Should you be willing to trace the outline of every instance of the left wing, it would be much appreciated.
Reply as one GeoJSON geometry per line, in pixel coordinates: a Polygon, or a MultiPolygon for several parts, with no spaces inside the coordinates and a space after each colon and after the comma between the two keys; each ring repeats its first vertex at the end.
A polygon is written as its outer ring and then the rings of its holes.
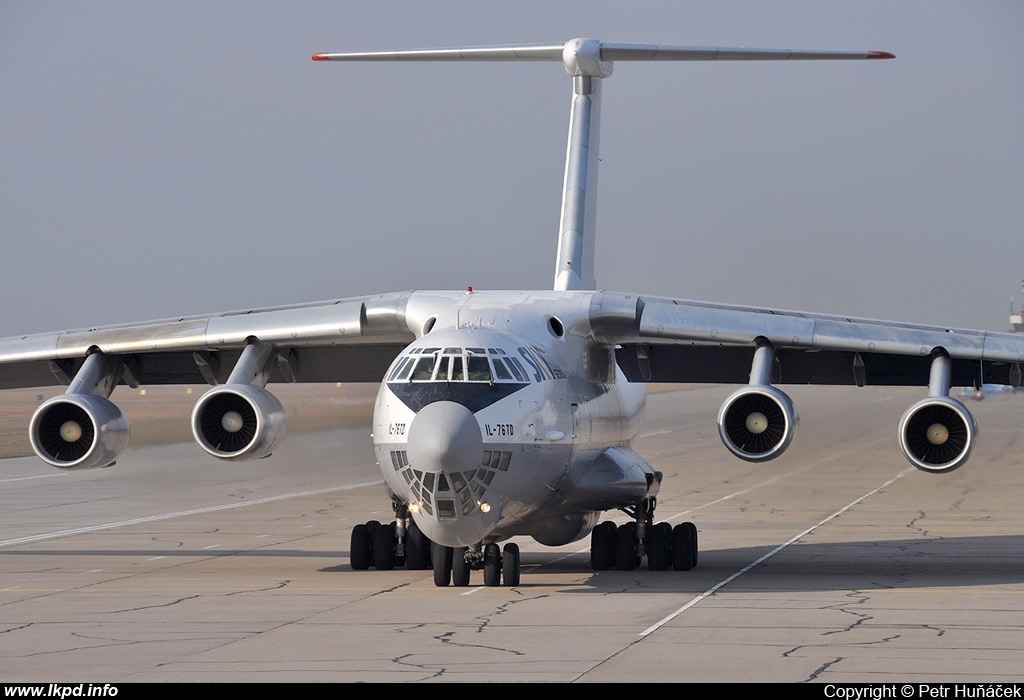
{"type": "Polygon", "coordinates": [[[760,340],[772,345],[773,359],[770,378],[773,383],[810,384],[928,386],[935,355],[950,357],[951,385],[1002,384],[1020,386],[1024,354],[1024,336],[813,313],[756,308],[658,297],[638,296],[604,292],[590,320],[600,340],[621,346],[616,355],[630,381],[735,383],[748,381],[755,348],[760,340]]]}
{"type": "Polygon", "coordinates": [[[972,451],[978,428],[964,405],[948,396],[951,385],[980,386],[987,383],[1021,386],[1024,359],[1024,336],[791,311],[785,311],[605,292],[597,294],[591,308],[591,325],[597,341],[616,346],[616,361],[629,381],[747,383],[726,400],[719,414],[719,432],[727,447],[736,455],[755,462],[777,457],[788,447],[796,432],[797,415],[790,399],[772,384],[916,385],[928,387],[928,396],[908,409],[899,426],[900,445],[914,466],[933,472],[951,471],[964,463],[972,451]]]}

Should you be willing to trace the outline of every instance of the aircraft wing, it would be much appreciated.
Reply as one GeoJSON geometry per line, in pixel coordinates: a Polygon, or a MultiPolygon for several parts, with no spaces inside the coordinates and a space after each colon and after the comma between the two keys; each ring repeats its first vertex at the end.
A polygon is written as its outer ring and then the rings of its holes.
{"type": "Polygon", "coordinates": [[[119,359],[124,367],[119,380],[133,387],[142,384],[222,384],[227,380],[244,349],[253,339],[272,346],[276,351],[267,380],[279,382],[379,382],[393,358],[416,337],[405,322],[405,309],[410,293],[391,294],[325,301],[311,304],[266,308],[97,328],[4,338],[0,339],[0,389],[67,384],[80,372],[87,356],[99,352],[119,359]]]}
{"type": "Polygon", "coordinates": [[[772,347],[772,360],[767,382],[783,384],[881,385],[929,386],[935,356],[947,356],[950,384],[979,386],[989,383],[1019,386],[1024,358],[1024,336],[839,316],[605,292],[598,294],[592,306],[591,324],[598,341],[615,345],[618,363],[631,382],[664,382],[757,383],[751,376],[754,353],[759,345],[772,347]]]}

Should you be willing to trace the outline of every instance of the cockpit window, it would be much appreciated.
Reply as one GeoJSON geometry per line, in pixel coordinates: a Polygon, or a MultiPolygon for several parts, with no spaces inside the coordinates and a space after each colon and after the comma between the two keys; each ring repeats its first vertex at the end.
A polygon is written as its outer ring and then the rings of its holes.
{"type": "Polygon", "coordinates": [[[451,358],[450,356],[442,356],[439,360],[437,364],[435,377],[437,381],[447,381],[449,378],[449,365],[451,358]]]}
{"type": "Polygon", "coordinates": [[[515,376],[517,381],[529,381],[527,372],[518,359],[511,356],[507,358],[509,368],[515,376]]]}
{"type": "Polygon", "coordinates": [[[431,348],[414,348],[396,364],[388,381],[443,382],[508,382],[529,383],[533,381],[545,381],[547,373],[539,367],[534,355],[520,348],[521,357],[514,357],[501,348],[485,348],[437,347],[431,348]],[[528,364],[534,371],[527,370],[528,364]]]}
{"type": "Polygon", "coordinates": [[[406,357],[398,365],[389,380],[392,381],[401,381],[407,378],[409,371],[413,364],[413,359],[410,357],[406,357]]]}
{"type": "Polygon", "coordinates": [[[429,381],[432,377],[435,360],[435,356],[421,356],[417,361],[410,378],[413,381],[429,381]]]}
{"type": "Polygon", "coordinates": [[[500,380],[512,380],[512,375],[500,358],[493,358],[494,369],[496,377],[500,380]]]}
{"type": "Polygon", "coordinates": [[[470,355],[468,358],[468,381],[492,381],[492,377],[489,364],[486,356],[470,355]]]}

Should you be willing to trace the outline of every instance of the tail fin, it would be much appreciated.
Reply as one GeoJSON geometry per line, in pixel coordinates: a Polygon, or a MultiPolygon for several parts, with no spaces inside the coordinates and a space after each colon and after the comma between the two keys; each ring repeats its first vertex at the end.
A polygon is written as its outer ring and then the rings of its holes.
{"type": "Polygon", "coordinates": [[[697,47],[648,44],[601,42],[595,39],[577,38],[562,44],[519,45],[354,53],[317,53],[311,58],[318,61],[440,61],[459,60],[482,61],[528,60],[561,61],[573,81],[573,96],[567,148],[554,285],[555,290],[595,290],[594,256],[601,81],[611,75],[614,61],[792,60],[846,60],[895,58],[891,53],[878,51],[828,51],[757,48],[697,47]]]}

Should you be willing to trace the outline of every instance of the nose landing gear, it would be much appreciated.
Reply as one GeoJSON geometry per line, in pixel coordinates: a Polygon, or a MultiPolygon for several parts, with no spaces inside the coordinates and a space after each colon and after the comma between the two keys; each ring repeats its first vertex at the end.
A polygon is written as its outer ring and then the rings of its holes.
{"type": "Polygon", "coordinates": [[[503,580],[505,586],[519,586],[521,573],[520,553],[518,545],[514,543],[508,543],[501,549],[497,543],[492,542],[482,546],[452,548],[434,544],[432,554],[434,581],[436,586],[443,587],[453,584],[457,587],[465,587],[470,585],[470,571],[483,569],[484,586],[500,586],[503,580]]]}

